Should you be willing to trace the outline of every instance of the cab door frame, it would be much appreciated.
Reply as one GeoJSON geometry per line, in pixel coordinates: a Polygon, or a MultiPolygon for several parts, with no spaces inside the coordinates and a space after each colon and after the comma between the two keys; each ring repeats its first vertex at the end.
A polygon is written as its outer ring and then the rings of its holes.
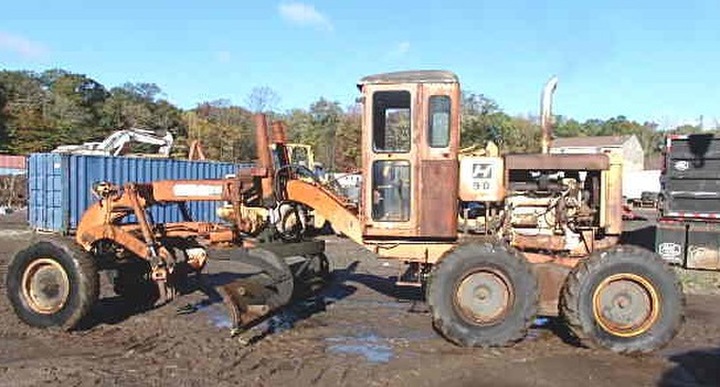
{"type": "Polygon", "coordinates": [[[364,100],[362,138],[362,163],[364,167],[362,172],[363,184],[363,209],[362,213],[364,222],[363,235],[367,237],[410,237],[416,235],[417,227],[417,182],[418,178],[417,165],[417,158],[419,135],[417,128],[417,123],[421,118],[422,103],[418,95],[419,85],[414,83],[406,83],[402,84],[387,84],[365,85],[363,89],[364,100]],[[407,161],[410,166],[410,202],[409,219],[405,221],[378,221],[373,218],[374,192],[373,170],[376,161],[407,161]],[[373,98],[376,92],[389,92],[392,91],[406,91],[410,93],[410,137],[409,152],[396,152],[376,151],[374,144],[374,103],[373,98]]]}
{"type": "Polygon", "coordinates": [[[400,83],[365,85],[363,89],[364,102],[362,139],[363,185],[363,236],[370,238],[415,238],[448,240],[457,238],[457,210],[459,167],[458,163],[460,91],[458,83],[400,83]],[[374,96],[376,92],[405,91],[410,92],[410,143],[408,152],[389,152],[376,150],[374,146],[374,96]],[[373,218],[375,188],[373,169],[377,161],[408,161],[410,166],[410,213],[407,221],[381,221],[373,218]],[[436,95],[450,97],[448,145],[444,147],[430,147],[429,120],[429,98],[436,95]]]}
{"type": "Polygon", "coordinates": [[[459,179],[459,163],[458,158],[460,123],[460,92],[459,85],[455,83],[422,83],[419,94],[423,100],[422,116],[417,130],[421,136],[416,161],[419,179],[417,180],[418,194],[418,227],[417,236],[434,239],[457,239],[457,222],[459,179]],[[442,96],[448,97],[450,101],[448,121],[447,146],[431,146],[431,97],[442,96]]]}

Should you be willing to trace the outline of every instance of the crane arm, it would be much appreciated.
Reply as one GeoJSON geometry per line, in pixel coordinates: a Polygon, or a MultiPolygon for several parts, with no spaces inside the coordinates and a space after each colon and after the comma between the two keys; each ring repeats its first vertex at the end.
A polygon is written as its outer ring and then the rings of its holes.
{"type": "Polygon", "coordinates": [[[356,212],[346,206],[342,199],[320,185],[299,180],[289,180],[286,185],[287,199],[296,202],[303,204],[311,208],[324,218],[331,222],[336,229],[340,231],[354,241],[362,245],[362,224],[356,212]]]}
{"type": "Polygon", "coordinates": [[[151,131],[136,129],[129,129],[115,132],[98,144],[96,149],[106,152],[114,156],[118,156],[126,143],[133,141],[160,146],[159,153],[164,156],[169,156],[173,143],[173,135],[168,131],[165,136],[161,137],[156,136],[151,131]]]}

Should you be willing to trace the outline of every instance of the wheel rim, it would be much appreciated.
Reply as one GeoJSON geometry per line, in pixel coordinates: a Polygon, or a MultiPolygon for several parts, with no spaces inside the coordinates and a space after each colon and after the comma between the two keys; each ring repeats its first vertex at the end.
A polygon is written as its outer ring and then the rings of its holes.
{"type": "Polygon", "coordinates": [[[29,307],[35,312],[41,314],[52,314],[62,309],[68,298],[70,291],[70,285],[67,273],[57,261],[49,258],[40,258],[31,262],[25,270],[23,274],[22,283],[22,289],[23,295],[29,307]]]}
{"type": "Polygon", "coordinates": [[[513,302],[514,296],[508,279],[499,271],[491,269],[482,269],[468,274],[459,282],[455,294],[455,305],[465,319],[478,325],[492,325],[497,323],[505,317],[513,302]]]}
{"type": "Polygon", "coordinates": [[[638,275],[629,273],[623,273],[606,277],[595,290],[593,297],[593,312],[596,321],[604,330],[616,336],[625,337],[634,337],[646,332],[657,321],[659,314],[659,295],[654,286],[646,279],[638,275]]]}

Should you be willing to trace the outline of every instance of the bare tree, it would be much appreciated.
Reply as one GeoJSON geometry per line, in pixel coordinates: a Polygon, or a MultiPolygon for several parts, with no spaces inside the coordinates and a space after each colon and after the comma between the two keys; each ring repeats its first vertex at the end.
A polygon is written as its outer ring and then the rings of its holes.
{"type": "Polygon", "coordinates": [[[247,97],[246,100],[247,107],[252,111],[256,113],[262,113],[275,110],[280,100],[280,98],[276,92],[271,88],[267,86],[253,88],[247,97]]]}

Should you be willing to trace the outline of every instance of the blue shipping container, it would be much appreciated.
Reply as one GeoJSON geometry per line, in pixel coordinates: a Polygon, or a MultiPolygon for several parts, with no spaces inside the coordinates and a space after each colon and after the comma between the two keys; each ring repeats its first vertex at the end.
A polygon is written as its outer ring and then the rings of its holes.
{"type": "MultiPolygon", "coordinates": [[[[146,182],[185,179],[193,180],[204,179],[220,179],[248,165],[218,162],[144,158],[92,156],[49,153],[39,153],[30,155],[28,169],[28,215],[30,226],[37,230],[68,233],[75,230],[82,215],[87,208],[96,201],[91,192],[92,183],[106,181],[119,185],[129,182],[146,182]]],[[[194,221],[219,222],[215,211],[221,202],[189,202],[187,207],[194,221]]],[[[177,222],[183,220],[180,209],[176,203],[165,206],[155,206],[151,208],[152,219],[157,223],[177,222]]]]}

